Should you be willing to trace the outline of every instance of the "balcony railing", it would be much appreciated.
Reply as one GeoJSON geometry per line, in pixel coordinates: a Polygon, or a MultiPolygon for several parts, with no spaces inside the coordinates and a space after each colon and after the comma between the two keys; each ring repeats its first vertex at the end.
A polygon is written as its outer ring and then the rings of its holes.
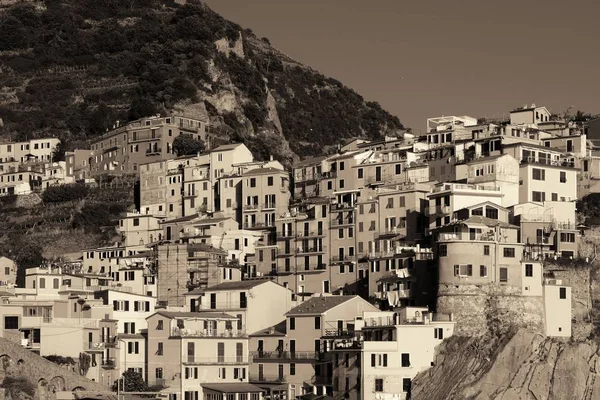
{"type": "Polygon", "coordinates": [[[337,256],[332,256],[332,262],[351,262],[356,260],[356,257],[354,256],[345,256],[335,255],[337,256]]]}
{"type": "Polygon", "coordinates": [[[247,204],[242,208],[246,211],[253,211],[258,210],[259,206],[258,204],[247,204]]]}
{"type": "Polygon", "coordinates": [[[212,329],[199,329],[177,328],[173,328],[171,332],[171,336],[178,337],[212,337],[216,338],[237,337],[246,337],[247,335],[245,328],[239,329],[224,329],[220,330],[212,329]]]}
{"type": "Polygon", "coordinates": [[[496,237],[493,231],[488,233],[477,234],[465,233],[440,233],[438,239],[440,241],[496,241],[496,237]]]}
{"type": "Polygon", "coordinates": [[[276,209],[276,204],[274,203],[263,203],[262,205],[262,209],[265,210],[276,209]]]}
{"type": "Polygon", "coordinates": [[[251,382],[266,383],[285,383],[287,378],[283,375],[277,375],[259,374],[255,374],[251,373],[250,375],[249,373],[249,381],[251,382]]]}
{"type": "Polygon", "coordinates": [[[247,302],[241,301],[243,302],[237,301],[227,301],[225,302],[209,302],[201,304],[197,304],[197,309],[205,311],[206,310],[218,310],[239,309],[243,309],[247,308],[247,302]]]}
{"type": "Polygon", "coordinates": [[[210,357],[192,356],[188,355],[183,358],[183,364],[201,364],[210,365],[219,364],[228,365],[249,364],[247,357],[241,356],[214,356],[210,357]]]}
{"type": "Polygon", "coordinates": [[[253,223],[244,223],[244,226],[243,224],[244,229],[264,229],[274,227],[274,223],[267,224],[263,222],[257,222],[253,223]]]}
{"type": "Polygon", "coordinates": [[[336,218],[331,221],[331,227],[335,227],[349,225],[353,225],[354,223],[354,218],[346,218],[340,219],[336,218]]]}
{"type": "Polygon", "coordinates": [[[553,160],[549,158],[543,158],[529,157],[525,157],[520,160],[520,164],[537,164],[553,166],[566,167],[573,168],[575,167],[574,162],[566,160],[553,160]]]}
{"type": "Polygon", "coordinates": [[[297,247],[296,252],[300,254],[317,253],[322,253],[326,251],[326,246],[311,246],[309,247],[302,248],[298,248],[297,247]]]}
{"type": "Polygon", "coordinates": [[[319,352],[298,352],[280,351],[276,350],[274,351],[259,351],[251,352],[250,354],[253,360],[288,360],[292,361],[303,360],[315,360],[319,359],[319,352]]]}
{"type": "Polygon", "coordinates": [[[297,238],[306,238],[322,236],[324,235],[323,231],[298,231],[296,235],[297,238]]]}
{"type": "Polygon", "coordinates": [[[116,368],[116,360],[117,359],[113,358],[102,359],[101,364],[102,368],[107,369],[112,369],[116,368]]]}
{"type": "Polygon", "coordinates": [[[395,289],[397,290],[381,291],[374,292],[375,297],[380,300],[387,300],[389,296],[390,293],[396,293],[398,298],[404,299],[410,297],[410,293],[409,290],[401,289],[395,289]]]}
{"type": "Polygon", "coordinates": [[[85,348],[89,351],[104,351],[106,347],[106,343],[102,342],[86,342],[85,344],[85,348]]]}

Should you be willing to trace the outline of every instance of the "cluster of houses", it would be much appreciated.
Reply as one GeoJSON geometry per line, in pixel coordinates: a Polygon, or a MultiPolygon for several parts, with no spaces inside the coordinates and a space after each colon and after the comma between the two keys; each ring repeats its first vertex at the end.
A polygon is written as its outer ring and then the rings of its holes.
{"type": "Polygon", "coordinates": [[[181,157],[174,155],[173,140],[183,134],[210,142],[206,122],[181,116],[152,117],[117,126],[92,144],[91,149],[68,152],[63,168],[67,177],[77,182],[102,175],[138,174],[139,200],[137,211],[122,215],[117,228],[123,239],[114,246],[84,250],[57,263],[26,270],[25,287],[15,287],[16,266],[7,259],[0,259],[1,336],[45,356],[90,357],[91,363],[86,376],[109,387],[126,371],[140,372],[150,387],[174,400],[246,400],[330,397],[350,399],[404,399],[410,395],[412,378],[432,365],[436,346],[449,335],[470,333],[457,302],[436,303],[435,294],[472,296],[474,288],[493,287],[515,297],[538,299],[546,336],[571,337],[571,290],[544,268],[546,259],[577,259],[581,229],[575,215],[575,200],[595,190],[600,174],[594,128],[600,140],[600,123],[577,124],[553,118],[547,108],[531,105],[511,111],[509,121],[490,124],[467,116],[430,118],[424,135],[405,133],[375,141],[356,139],[340,146],[336,154],[303,160],[289,172],[276,160],[256,161],[244,144],[211,145],[205,153],[181,157]]]}

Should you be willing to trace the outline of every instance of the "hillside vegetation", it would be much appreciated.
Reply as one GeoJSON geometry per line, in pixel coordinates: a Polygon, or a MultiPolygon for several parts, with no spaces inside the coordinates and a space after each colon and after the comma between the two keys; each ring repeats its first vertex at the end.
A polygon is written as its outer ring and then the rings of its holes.
{"type": "Polygon", "coordinates": [[[272,155],[288,164],[298,156],[319,154],[328,150],[342,139],[354,136],[376,138],[403,127],[400,121],[373,102],[367,102],[358,94],[337,81],[304,66],[270,46],[267,39],[258,39],[252,32],[224,19],[197,0],[182,6],[166,0],[48,0],[41,2],[24,2],[0,10],[0,112],[5,124],[0,129],[0,135],[19,139],[50,135],[66,139],[68,149],[85,144],[115,123],[154,114],[185,110],[210,119],[213,131],[225,141],[244,141],[260,159],[272,155]]]}

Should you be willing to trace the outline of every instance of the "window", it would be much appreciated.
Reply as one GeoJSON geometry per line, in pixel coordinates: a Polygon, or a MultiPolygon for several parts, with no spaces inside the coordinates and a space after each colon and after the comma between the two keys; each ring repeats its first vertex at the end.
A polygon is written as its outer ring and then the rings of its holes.
{"type": "Polygon", "coordinates": [[[551,196],[551,200],[554,201],[558,201],[558,193],[552,193],[551,196]]]}
{"type": "Polygon", "coordinates": [[[535,180],[539,180],[544,181],[545,179],[545,170],[543,169],[533,168],[532,171],[532,179],[535,180]]]}
{"type": "Polygon", "coordinates": [[[445,244],[443,244],[439,246],[439,257],[446,257],[447,255],[447,245],[445,244]]]}
{"type": "Polygon", "coordinates": [[[565,171],[560,171],[560,181],[561,183],[565,183],[567,182],[566,173],[565,171]]]}
{"type": "Polygon", "coordinates": [[[339,188],[342,189],[344,188],[344,180],[342,179],[340,179],[339,184],[339,188]]]}
{"type": "Polygon", "coordinates": [[[401,366],[404,367],[410,367],[410,355],[407,353],[402,353],[401,356],[401,366]]]}
{"type": "Polygon", "coordinates": [[[58,278],[54,278],[53,281],[53,288],[55,289],[59,289],[59,284],[60,286],[59,280],[58,278]]]}
{"type": "Polygon", "coordinates": [[[443,332],[443,328],[434,328],[434,338],[441,340],[443,340],[444,336],[443,332]]]}
{"type": "Polygon", "coordinates": [[[45,278],[40,278],[39,284],[39,288],[42,289],[46,288],[45,287],[45,278]]]}
{"type": "Polygon", "coordinates": [[[545,192],[532,191],[532,200],[536,202],[541,202],[545,201],[545,192]]]}
{"type": "Polygon", "coordinates": [[[405,207],[405,196],[400,196],[399,199],[399,206],[401,207],[405,207]]]}
{"type": "Polygon", "coordinates": [[[161,368],[156,368],[155,371],[155,378],[158,379],[162,379],[163,377],[163,369],[161,368]]]}
{"type": "Polygon", "coordinates": [[[480,265],[480,277],[487,277],[487,266],[484,265],[480,265]]]}
{"type": "Polygon", "coordinates": [[[256,187],[256,178],[250,178],[249,183],[251,188],[252,187],[256,187]]]}
{"type": "Polygon", "coordinates": [[[508,269],[504,267],[501,267],[499,271],[500,273],[500,279],[499,279],[501,283],[506,283],[508,280],[508,269]]]}
{"type": "Polygon", "coordinates": [[[344,162],[340,162],[339,165],[339,170],[342,171],[343,171],[345,167],[345,163],[344,162]]]}
{"type": "Polygon", "coordinates": [[[383,379],[377,378],[379,379],[375,379],[375,392],[383,392],[383,379]]]}
{"type": "Polygon", "coordinates": [[[498,219],[498,211],[496,208],[490,207],[486,207],[486,217],[492,219],[498,219]]]}
{"type": "Polygon", "coordinates": [[[513,248],[505,247],[503,250],[503,256],[506,258],[515,258],[515,248],[513,248]]]}
{"type": "Polygon", "coordinates": [[[560,235],[560,241],[562,242],[571,243],[575,243],[575,233],[562,232],[560,235]]]}
{"type": "Polygon", "coordinates": [[[561,287],[560,289],[559,287],[559,298],[562,299],[566,299],[567,297],[567,291],[565,287],[561,287]]]}
{"type": "Polygon", "coordinates": [[[411,379],[409,378],[403,378],[402,382],[403,388],[403,392],[408,393],[412,392],[411,391],[411,379]]]}
{"type": "Polygon", "coordinates": [[[4,319],[4,329],[8,329],[13,330],[19,329],[19,320],[18,316],[5,316],[4,319]]]}
{"type": "Polygon", "coordinates": [[[339,239],[343,239],[344,237],[344,229],[339,229],[338,231],[338,235],[339,239]]]}
{"type": "Polygon", "coordinates": [[[358,168],[357,171],[357,177],[358,179],[362,179],[364,177],[364,173],[363,168],[358,168]]]}
{"type": "Polygon", "coordinates": [[[291,330],[295,330],[295,319],[294,317],[290,317],[289,322],[289,329],[291,330]]]}
{"type": "Polygon", "coordinates": [[[472,276],[472,265],[468,264],[470,265],[455,265],[454,268],[454,275],[457,276],[472,276]]]}
{"type": "Polygon", "coordinates": [[[484,245],[484,255],[489,256],[490,254],[490,246],[488,245],[484,245]]]}
{"type": "Polygon", "coordinates": [[[295,363],[290,363],[289,368],[289,373],[291,376],[295,375],[296,366],[295,363]]]}
{"type": "Polygon", "coordinates": [[[163,344],[162,342],[158,342],[157,345],[157,350],[156,355],[161,356],[163,355],[163,344]]]}
{"type": "Polygon", "coordinates": [[[390,209],[394,207],[394,203],[393,198],[388,198],[387,204],[386,208],[390,209]]]}
{"type": "Polygon", "coordinates": [[[533,264],[526,264],[525,267],[525,276],[528,277],[533,277],[533,264]]]}
{"type": "Polygon", "coordinates": [[[402,169],[401,164],[396,164],[395,167],[395,174],[398,175],[402,173],[402,169]]]}
{"type": "Polygon", "coordinates": [[[157,326],[156,330],[157,329],[158,330],[163,330],[163,320],[159,320],[157,326]]]}
{"type": "Polygon", "coordinates": [[[321,327],[321,318],[322,317],[318,316],[314,318],[314,328],[316,329],[320,329],[321,327]]]}
{"type": "Polygon", "coordinates": [[[134,218],[133,221],[133,226],[139,226],[139,218],[134,218]]]}

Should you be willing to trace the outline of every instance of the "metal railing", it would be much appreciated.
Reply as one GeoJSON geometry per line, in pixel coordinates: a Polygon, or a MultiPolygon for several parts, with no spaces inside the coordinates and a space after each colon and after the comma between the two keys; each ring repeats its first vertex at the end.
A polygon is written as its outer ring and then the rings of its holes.
{"type": "Polygon", "coordinates": [[[262,209],[276,209],[276,203],[263,203],[262,205],[262,209]]]}
{"type": "Polygon", "coordinates": [[[337,255],[337,256],[331,256],[332,262],[346,262],[355,261],[356,257],[355,256],[351,256],[345,255],[347,256],[342,256],[337,255]]]}
{"type": "Polygon", "coordinates": [[[309,246],[311,247],[302,248],[298,248],[297,247],[296,252],[300,254],[315,253],[321,253],[326,251],[326,246],[309,246]]]}
{"type": "Polygon", "coordinates": [[[108,359],[103,359],[101,362],[101,366],[106,369],[112,369],[116,368],[116,359],[114,358],[106,358],[108,359]]]}
{"type": "Polygon", "coordinates": [[[253,360],[316,360],[320,357],[318,352],[298,352],[282,351],[276,350],[274,351],[261,351],[249,352],[253,360]]]}
{"type": "Polygon", "coordinates": [[[283,375],[276,375],[262,374],[252,373],[250,374],[249,375],[249,380],[250,382],[273,383],[285,383],[287,378],[283,375]]]}
{"type": "Polygon", "coordinates": [[[243,356],[219,356],[205,357],[188,355],[183,357],[183,364],[220,364],[227,365],[248,364],[249,362],[248,358],[243,356]]]}
{"type": "Polygon", "coordinates": [[[496,241],[496,237],[494,233],[490,231],[490,233],[477,234],[463,233],[440,233],[438,237],[438,241],[496,241]]]}
{"type": "Polygon", "coordinates": [[[224,302],[208,302],[200,304],[197,304],[197,310],[216,310],[237,309],[243,309],[247,308],[247,302],[241,301],[243,302],[237,301],[226,301],[224,302]]]}
{"type": "Polygon", "coordinates": [[[177,328],[173,328],[171,332],[171,336],[178,337],[210,337],[221,338],[232,337],[246,337],[247,335],[245,328],[239,329],[199,329],[177,328]]]}
{"type": "Polygon", "coordinates": [[[354,218],[346,218],[340,219],[336,218],[331,221],[330,225],[333,227],[348,225],[353,225],[354,223],[354,218]]]}

